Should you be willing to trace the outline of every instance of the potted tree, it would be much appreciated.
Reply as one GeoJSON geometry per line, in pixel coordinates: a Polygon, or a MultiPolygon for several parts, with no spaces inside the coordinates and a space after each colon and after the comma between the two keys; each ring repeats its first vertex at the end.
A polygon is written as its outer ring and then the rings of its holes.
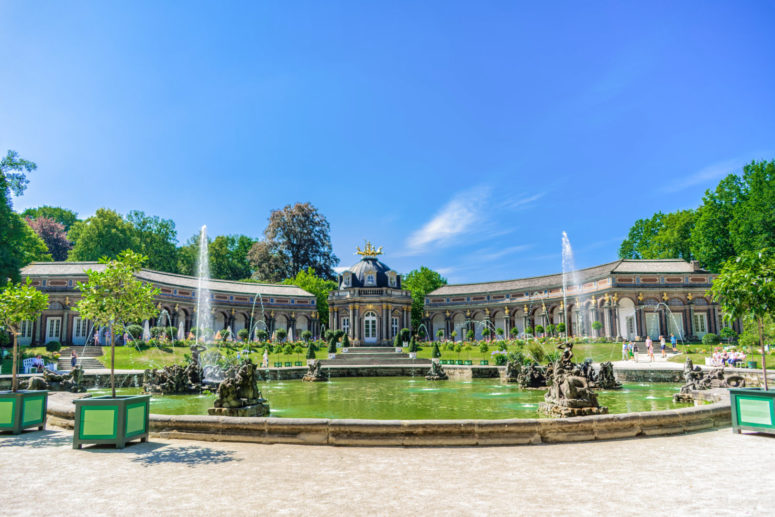
{"type": "Polygon", "coordinates": [[[11,333],[13,353],[12,366],[12,380],[11,391],[0,391],[0,430],[9,430],[14,434],[19,434],[26,428],[37,427],[40,431],[45,428],[46,420],[47,398],[48,392],[44,390],[18,390],[18,376],[17,378],[19,347],[18,342],[19,328],[22,322],[37,319],[48,306],[48,296],[30,285],[29,278],[25,284],[10,284],[0,291],[0,326],[4,327],[11,333]]]}
{"type": "Polygon", "coordinates": [[[740,434],[742,429],[775,434],[775,390],[770,390],[768,386],[763,330],[765,319],[772,311],[775,306],[775,250],[767,248],[757,252],[746,252],[737,257],[726,262],[711,288],[711,293],[715,301],[721,304],[725,320],[731,322],[737,319],[747,320],[755,324],[758,331],[762,365],[762,388],[738,388],[730,389],[730,398],[733,430],[740,434]]]}
{"type": "Polygon", "coordinates": [[[114,260],[103,259],[99,262],[107,267],[101,271],[86,269],[87,283],[77,282],[82,295],[76,307],[82,318],[92,320],[95,325],[108,328],[110,333],[111,358],[110,373],[111,395],[74,400],[75,412],[73,448],[80,449],[83,444],[112,444],[122,449],[127,442],[136,439],[147,442],[150,395],[117,396],[115,386],[115,334],[129,322],[140,321],[154,317],[159,311],[154,305],[154,296],[160,293],[158,289],[135,278],[134,274],[140,270],[147,257],[126,249],[114,260]]]}
{"type": "Polygon", "coordinates": [[[595,321],[591,324],[592,330],[593,328],[596,332],[597,337],[600,337],[600,331],[603,327],[603,323],[599,321],[595,321]]]}
{"type": "Polygon", "coordinates": [[[403,348],[408,346],[411,334],[410,330],[406,328],[402,328],[400,332],[402,344],[403,348]]]}
{"type": "Polygon", "coordinates": [[[444,337],[444,331],[443,329],[439,329],[438,331],[437,329],[436,335],[438,339],[438,340],[442,340],[444,337]]]}

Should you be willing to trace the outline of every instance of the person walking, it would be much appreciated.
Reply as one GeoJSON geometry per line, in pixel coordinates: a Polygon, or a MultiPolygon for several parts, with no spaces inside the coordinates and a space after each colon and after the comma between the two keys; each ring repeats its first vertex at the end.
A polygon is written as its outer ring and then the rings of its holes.
{"type": "Polygon", "coordinates": [[[664,336],[660,335],[661,358],[666,358],[666,341],[664,336]]]}
{"type": "Polygon", "coordinates": [[[77,355],[75,350],[73,348],[71,351],[71,356],[70,361],[71,365],[71,369],[73,369],[76,367],[77,363],[77,355]]]}
{"type": "Polygon", "coordinates": [[[626,361],[629,360],[629,345],[627,341],[628,340],[623,340],[622,347],[622,361],[626,361]]]}
{"type": "Polygon", "coordinates": [[[654,362],[655,360],[653,350],[653,342],[649,341],[647,344],[647,353],[649,358],[649,362],[654,362]]]}
{"type": "Polygon", "coordinates": [[[677,353],[677,340],[675,335],[673,334],[671,334],[671,344],[673,353],[677,353]]]}

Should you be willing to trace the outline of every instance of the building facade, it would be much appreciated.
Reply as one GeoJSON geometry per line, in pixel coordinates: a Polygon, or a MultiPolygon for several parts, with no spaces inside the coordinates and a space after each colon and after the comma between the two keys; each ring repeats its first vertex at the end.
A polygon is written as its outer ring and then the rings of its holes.
{"type": "Polygon", "coordinates": [[[493,336],[501,332],[508,337],[515,328],[518,335],[525,335],[525,329],[566,322],[568,335],[633,339],[656,338],[673,334],[679,339],[688,340],[700,339],[707,333],[719,333],[722,323],[720,310],[707,293],[715,276],[692,263],[677,259],[659,260],[621,260],[577,271],[563,295],[563,274],[558,274],[505,281],[444,286],[430,293],[425,300],[424,323],[436,339],[450,339],[453,331],[459,341],[472,329],[477,339],[481,339],[483,329],[488,328],[493,336]],[[436,336],[441,330],[442,338],[436,336]]]}
{"type": "MultiPolygon", "coordinates": [[[[210,292],[211,319],[214,332],[228,328],[235,333],[244,328],[251,330],[264,329],[271,333],[280,328],[287,330],[289,338],[299,338],[303,330],[310,330],[316,337],[319,332],[319,321],[315,297],[302,289],[289,285],[274,285],[218,280],[209,280],[205,286],[210,292]]],[[[106,266],[95,262],[42,262],[31,264],[22,269],[22,278],[30,278],[32,285],[49,295],[49,307],[37,320],[25,322],[21,328],[20,345],[37,345],[57,340],[64,345],[82,345],[92,342],[95,332],[101,337],[100,342],[105,344],[103,330],[94,328],[90,322],[79,317],[75,307],[80,297],[76,282],[87,282],[86,269],[100,270],[106,266]]],[[[160,312],[160,316],[148,322],[150,327],[158,325],[179,327],[179,332],[186,336],[197,323],[196,316],[198,278],[144,269],[136,274],[136,278],[152,284],[161,291],[156,298],[160,312]]]]}
{"type": "Polygon", "coordinates": [[[401,276],[376,258],[382,254],[381,248],[375,249],[367,242],[364,250],[357,249],[357,254],[361,255],[361,260],[338,276],[338,289],[330,293],[328,298],[329,310],[329,322],[333,330],[343,330],[348,336],[354,346],[371,346],[390,345],[401,328],[411,328],[411,293],[401,288],[401,276]]]}

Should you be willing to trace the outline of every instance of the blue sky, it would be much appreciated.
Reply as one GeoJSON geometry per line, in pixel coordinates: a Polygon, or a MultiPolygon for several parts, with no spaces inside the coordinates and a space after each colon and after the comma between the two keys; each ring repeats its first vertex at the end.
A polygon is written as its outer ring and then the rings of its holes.
{"type": "Polygon", "coordinates": [[[425,264],[444,273],[451,282],[476,282],[559,272],[562,230],[568,231],[579,268],[616,259],[618,245],[636,218],[697,205],[705,189],[751,160],[775,158],[775,38],[771,27],[775,14],[774,2],[292,2],[0,2],[0,51],[4,78],[0,85],[0,150],[13,149],[39,164],[25,195],[13,201],[18,210],[43,204],[69,207],[85,217],[104,205],[125,213],[133,209],[175,220],[181,242],[206,223],[212,234],[239,233],[260,237],[270,210],[298,201],[311,201],[330,220],[335,251],[345,266],[355,262],[354,249],[366,239],[385,247],[384,261],[402,273],[425,264]]]}

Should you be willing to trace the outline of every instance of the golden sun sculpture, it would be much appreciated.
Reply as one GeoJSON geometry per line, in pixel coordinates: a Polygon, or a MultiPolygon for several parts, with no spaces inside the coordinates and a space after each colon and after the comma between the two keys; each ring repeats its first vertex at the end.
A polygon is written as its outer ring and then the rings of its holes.
{"type": "Polygon", "coordinates": [[[365,241],[366,243],[363,251],[360,247],[357,247],[356,254],[365,257],[376,257],[383,254],[381,245],[378,249],[373,247],[370,241],[365,241]]]}

